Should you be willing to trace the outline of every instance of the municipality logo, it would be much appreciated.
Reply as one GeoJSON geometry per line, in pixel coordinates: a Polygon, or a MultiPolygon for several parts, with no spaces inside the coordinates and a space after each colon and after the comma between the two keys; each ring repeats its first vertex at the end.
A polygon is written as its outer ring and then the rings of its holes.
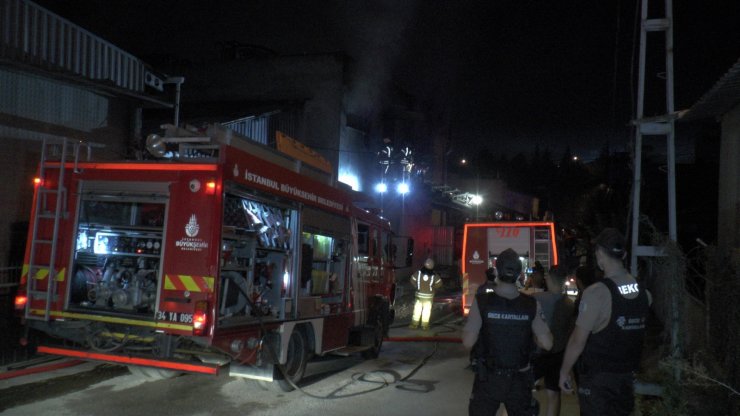
{"type": "Polygon", "coordinates": [[[484,263],[484,261],[480,259],[480,255],[478,251],[476,249],[473,254],[472,259],[468,262],[471,264],[480,264],[484,263]]]}
{"type": "Polygon", "coordinates": [[[189,221],[185,226],[185,231],[187,236],[192,238],[193,237],[197,236],[197,235],[199,231],[199,226],[195,214],[192,214],[189,221]]]}
{"type": "Polygon", "coordinates": [[[199,252],[209,248],[208,242],[200,238],[196,238],[199,232],[200,228],[195,214],[192,214],[184,229],[187,236],[179,240],[175,241],[175,246],[181,250],[199,252]]]}

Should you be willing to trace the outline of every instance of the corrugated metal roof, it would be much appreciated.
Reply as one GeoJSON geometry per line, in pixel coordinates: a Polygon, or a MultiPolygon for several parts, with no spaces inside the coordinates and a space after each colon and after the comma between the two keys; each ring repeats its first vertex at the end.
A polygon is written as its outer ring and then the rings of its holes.
{"type": "Polygon", "coordinates": [[[686,112],[680,117],[684,120],[694,120],[720,116],[728,112],[738,105],[740,105],[740,60],[738,60],[723,77],[686,112]]]}
{"type": "Polygon", "coordinates": [[[164,90],[164,84],[169,82],[163,74],[157,74],[145,63],[134,56],[100,37],[40,6],[29,0],[0,0],[0,65],[13,67],[22,71],[39,73],[43,76],[96,88],[108,93],[130,97],[160,106],[171,107],[170,103],[164,101],[159,96],[164,90]]]}

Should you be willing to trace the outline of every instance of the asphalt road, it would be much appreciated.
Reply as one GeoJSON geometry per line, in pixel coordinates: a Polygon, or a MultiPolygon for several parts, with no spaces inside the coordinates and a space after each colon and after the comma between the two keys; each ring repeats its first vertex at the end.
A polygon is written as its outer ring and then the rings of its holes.
{"type": "MultiPolygon", "coordinates": [[[[188,375],[167,380],[144,381],[128,373],[127,369],[119,366],[85,364],[76,371],[68,369],[69,374],[33,381],[0,382],[0,409],[6,415],[140,415],[144,414],[181,415],[316,415],[402,415],[415,414],[426,409],[426,414],[464,415],[473,374],[467,368],[467,355],[460,344],[429,342],[385,342],[379,359],[363,361],[359,356],[323,358],[309,365],[307,376],[301,384],[303,390],[286,393],[267,390],[254,382],[229,377],[226,373],[215,377],[188,375]]],[[[439,329],[447,335],[454,334],[460,325],[453,324],[439,329]]],[[[413,335],[413,330],[393,329],[393,334],[413,335]]],[[[420,331],[418,335],[430,335],[420,331]]]]}
{"type": "MultiPolygon", "coordinates": [[[[57,416],[108,415],[265,415],[404,415],[465,415],[474,375],[468,367],[468,354],[459,343],[439,342],[385,342],[379,359],[363,360],[358,356],[342,357],[327,356],[309,364],[306,377],[300,384],[303,391],[281,392],[266,389],[252,381],[229,377],[227,372],[218,376],[186,375],[167,380],[146,381],[130,374],[125,367],[88,363],[54,372],[0,381],[0,410],[5,415],[53,415],[57,416]]],[[[411,330],[400,324],[391,329],[390,337],[459,336],[462,325],[460,318],[448,317],[429,331],[411,330]]],[[[565,397],[562,416],[578,414],[574,398],[565,397]]]]}

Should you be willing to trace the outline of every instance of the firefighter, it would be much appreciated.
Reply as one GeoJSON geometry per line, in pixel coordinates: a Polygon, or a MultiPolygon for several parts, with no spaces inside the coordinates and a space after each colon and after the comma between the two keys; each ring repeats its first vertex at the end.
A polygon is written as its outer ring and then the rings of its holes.
{"type": "Polygon", "coordinates": [[[471,306],[467,322],[463,330],[463,343],[466,348],[472,349],[480,337],[480,343],[475,349],[478,361],[475,379],[469,405],[469,415],[489,415],[494,413],[502,402],[510,416],[531,416],[534,411],[532,392],[534,383],[530,359],[535,341],[543,350],[549,350],[552,346],[553,338],[547,326],[539,304],[534,298],[519,292],[515,283],[521,272],[522,265],[516,252],[510,248],[500,254],[496,260],[497,282],[493,293],[477,294],[471,306]]]}
{"type": "Polygon", "coordinates": [[[570,375],[574,365],[579,377],[578,394],[581,415],[630,415],[634,407],[634,372],[639,368],[646,321],[649,309],[649,294],[625,268],[623,262],[626,255],[626,240],[617,229],[607,228],[598,235],[594,242],[597,266],[604,272],[604,278],[588,287],[584,292],[579,307],[579,312],[574,329],[569,339],[560,371],[560,388],[571,394],[574,388],[570,375]]]}
{"type": "Polygon", "coordinates": [[[431,312],[434,296],[434,292],[442,286],[442,279],[435,273],[434,268],[435,265],[433,259],[427,257],[421,269],[411,277],[411,284],[416,287],[415,303],[412,320],[409,326],[412,329],[416,329],[421,325],[422,330],[429,330],[431,312]]]}

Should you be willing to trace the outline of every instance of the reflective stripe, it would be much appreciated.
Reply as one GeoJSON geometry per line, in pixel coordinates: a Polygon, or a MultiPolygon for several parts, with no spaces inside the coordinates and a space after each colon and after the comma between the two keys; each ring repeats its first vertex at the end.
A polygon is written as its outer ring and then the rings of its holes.
{"type": "MultiPolygon", "coordinates": [[[[57,311],[50,311],[49,314],[56,317],[95,321],[148,327],[186,331],[192,331],[192,326],[172,323],[140,320],[94,315],[57,311]]],[[[32,314],[41,316],[45,314],[45,310],[35,309],[30,309],[32,314]]]]}
{"type": "Polygon", "coordinates": [[[47,276],[49,273],[49,269],[47,268],[40,268],[33,276],[33,278],[39,280],[44,280],[47,276]]]}
{"type": "Polygon", "coordinates": [[[467,273],[464,273],[463,275],[462,296],[463,300],[462,304],[463,308],[463,316],[467,316],[469,308],[469,292],[468,294],[469,288],[469,278],[467,273]]]}
{"type": "MultiPolygon", "coordinates": [[[[38,269],[32,277],[37,280],[44,280],[49,274],[49,267],[43,267],[38,269]]],[[[57,270],[55,281],[61,282],[65,280],[66,268],[64,268],[57,270]]],[[[25,279],[27,277],[30,267],[28,264],[25,264],[22,269],[21,279],[25,279]]]]}
{"type": "Polygon", "coordinates": [[[169,290],[174,290],[196,292],[213,292],[214,278],[209,276],[174,275],[165,274],[164,289],[169,290]]]}
{"type": "Polygon", "coordinates": [[[177,276],[179,277],[186,290],[193,292],[197,292],[201,291],[201,289],[194,280],[192,276],[182,275],[177,276]]]}
{"type": "Polygon", "coordinates": [[[177,290],[169,276],[170,275],[165,275],[165,277],[164,288],[167,290],[177,290]]]}

